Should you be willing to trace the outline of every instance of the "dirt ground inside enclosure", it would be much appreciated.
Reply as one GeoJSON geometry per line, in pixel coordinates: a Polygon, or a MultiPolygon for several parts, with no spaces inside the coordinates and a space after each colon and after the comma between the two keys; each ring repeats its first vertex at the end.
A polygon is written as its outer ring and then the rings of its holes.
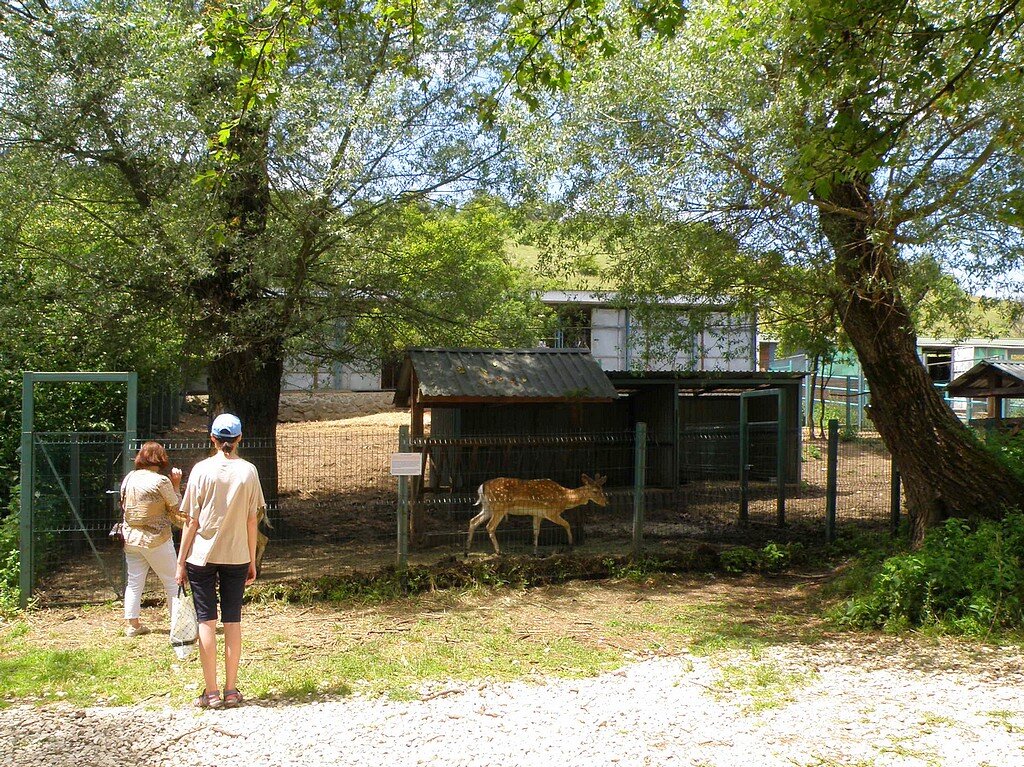
{"type": "MultiPolygon", "coordinates": [[[[409,411],[393,406],[393,392],[368,392],[320,391],[315,393],[299,392],[282,392],[279,403],[279,429],[287,433],[294,427],[296,434],[316,430],[320,427],[309,425],[343,420],[351,424],[362,423],[367,426],[391,425],[396,427],[409,422],[409,411]]],[[[209,420],[205,414],[206,396],[191,396],[188,400],[179,425],[170,435],[176,437],[205,436],[209,420]]]]}
{"type": "MultiPolygon", "coordinates": [[[[388,468],[399,426],[409,422],[409,413],[391,406],[391,394],[330,392],[314,396],[287,394],[282,397],[282,418],[304,417],[304,421],[282,421],[278,428],[280,515],[266,552],[262,579],[278,581],[373,570],[396,563],[396,484],[388,468]],[[310,453],[316,439],[351,449],[310,453]]],[[[644,541],[650,552],[671,551],[699,542],[758,545],[771,540],[820,541],[823,534],[825,502],[825,441],[804,438],[801,485],[788,488],[785,529],[776,525],[775,486],[757,482],[751,485],[750,524],[738,525],[739,485],[735,482],[695,482],[673,490],[650,489],[646,494],[644,541]]],[[[866,436],[840,444],[838,525],[864,523],[881,530],[889,523],[889,461],[880,440],[866,436]]],[[[65,561],[39,579],[37,591],[42,603],[78,603],[110,600],[122,579],[120,553],[97,541],[105,568],[88,551],[65,561]]],[[[583,542],[574,549],[580,557],[628,553],[632,545],[631,491],[619,488],[608,510],[592,506],[566,514],[583,526],[583,542]]],[[[462,551],[469,509],[442,512],[427,520],[428,546],[409,552],[412,564],[429,564],[462,551]]],[[[533,547],[527,518],[507,519],[498,530],[504,552],[525,554],[533,547]]],[[[171,437],[191,439],[205,435],[206,416],[189,414],[171,437]]],[[[545,523],[541,554],[562,553],[568,549],[563,531],[545,523]]],[[[478,530],[472,556],[489,556],[492,548],[483,529],[478,530]]],[[[148,599],[162,600],[162,591],[152,575],[147,585],[148,599]]]]}

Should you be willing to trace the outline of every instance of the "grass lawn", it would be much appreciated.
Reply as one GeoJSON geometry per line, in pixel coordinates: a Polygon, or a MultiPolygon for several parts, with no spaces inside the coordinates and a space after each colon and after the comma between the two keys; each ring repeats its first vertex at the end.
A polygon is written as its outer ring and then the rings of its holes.
{"type": "MultiPolygon", "coordinates": [[[[691,575],[654,577],[641,582],[626,580],[582,582],[524,590],[505,589],[438,592],[374,605],[352,603],[299,605],[270,601],[248,605],[243,620],[243,654],[239,684],[251,700],[360,693],[401,699],[429,695],[447,684],[595,675],[649,654],[721,654],[730,658],[726,683],[744,686],[763,684],[776,697],[790,680],[757,665],[757,648],[793,642],[813,642],[824,635],[815,604],[818,578],[691,575]],[[747,674],[736,662],[736,650],[752,664],[747,674]]],[[[33,611],[0,627],[0,702],[66,700],[77,705],[119,705],[142,701],[182,704],[198,693],[202,678],[197,657],[179,663],[166,642],[167,618],[163,606],[146,608],[143,618],[155,632],[133,639],[123,637],[118,603],[83,608],[33,611]]]]}

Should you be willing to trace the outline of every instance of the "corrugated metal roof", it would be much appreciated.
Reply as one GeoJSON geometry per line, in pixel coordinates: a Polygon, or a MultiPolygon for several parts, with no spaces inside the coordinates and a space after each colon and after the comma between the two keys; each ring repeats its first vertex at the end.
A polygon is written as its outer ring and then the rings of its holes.
{"type": "Polygon", "coordinates": [[[414,370],[420,397],[425,401],[475,401],[519,399],[537,401],[609,401],[618,396],[615,389],[597,362],[586,349],[433,349],[416,348],[408,350],[402,367],[394,401],[397,406],[408,406],[414,370]]]}
{"type": "Polygon", "coordinates": [[[999,360],[983,360],[950,382],[946,391],[953,396],[982,395],[987,391],[993,388],[1005,389],[1019,386],[1024,390],[1024,362],[1014,362],[999,360]],[[990,379],[993,372],[998,373],[1002,378],[1002,382],[996,387],[992,387],[990,379]]]}

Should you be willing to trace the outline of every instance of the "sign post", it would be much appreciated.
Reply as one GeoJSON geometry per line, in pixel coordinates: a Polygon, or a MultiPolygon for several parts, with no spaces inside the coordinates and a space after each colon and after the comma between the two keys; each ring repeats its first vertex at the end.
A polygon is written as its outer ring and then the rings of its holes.
{"type": "Polygon", "coordinates": [[[409,514],[409,476],[422,476],[422,454],[410,451],[410,435],[409,426],[403,424],[399,431],[399,452],[391,454],[391,474],[398,477],[397,540],[397,566],[400,572],[408,568],[409,514]]]}

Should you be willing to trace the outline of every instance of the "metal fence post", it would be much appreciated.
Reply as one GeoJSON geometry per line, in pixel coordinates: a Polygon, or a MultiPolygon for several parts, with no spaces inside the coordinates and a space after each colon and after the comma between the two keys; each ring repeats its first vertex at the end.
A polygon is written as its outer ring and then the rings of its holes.
{"type": "Polygon", "coordinates": [[[128,474],[133,468],[132,447],[137,438],[138,392],[138,372],[129,372],[126,379],[126,403],[125,430],[123,442],[122,467],[123,476],[128,474]]]}
{"type": "MultiPolygon", "coordinates": [[[[398,478],[397,538],[397,568],[403,572],[408,566],[409,522],[409,477],[401,474],[398,478]]],[[[409,452],[410,446],[410,428],[407,424],[399,427],[399,452],[409,452]]]]}
{"type": "Polygon", "coordinates": [[[25,608],[32,593],[34,568],[33,555],[34,551],[33,518],[33,483],[34,475],[33,464],[34,456],[33,433],[33,378],[31,373],[23,373],[22,401],[21,464],[19,502],[19,557],[20,561],[19,584],[20,607],[25,608]]]}
{"type": "Polygon", "coordinates": [[[633,506],[634,510],[633,527],[633,554],[636,558],[642,553],[643,543],[644,510],[646,473],[647,424],[639,421],[635,426],[633,506]]]}
{"type": "Polygon", "coordinates": [[[838,419],[830,419],[828,425],[827,455],[826,495],[825,534],[826,542],[831,543],[836,539],[837,484],[838,445],[839,425],[838,419]]]}
{"type": "Polygon", "coordinates": [[[749,490],[748,486],[749,476],[749,429],[747,415],[747,398],[740,397],[740,428],[739,432],[740,474],[740,492],[739,523],[745,526],[749,521],[749,490]]]}
{"type": "Polygon", "coordinates": [[[894,536],[898,534],[901,520],[901,480],[900,473],[894,459],[890,459],[891,471],[890,500],[890,516],[891,534],[894,536]]]}
{"type": "Polygon", "coordinates": [[[776,468],[777,480],[777,524],[780,528],[785,525],[786,487],[785,487],[787,439],[788,425],[786,415],[786,397],[780,387],[776,396],[777,408],[776,468]]]}

